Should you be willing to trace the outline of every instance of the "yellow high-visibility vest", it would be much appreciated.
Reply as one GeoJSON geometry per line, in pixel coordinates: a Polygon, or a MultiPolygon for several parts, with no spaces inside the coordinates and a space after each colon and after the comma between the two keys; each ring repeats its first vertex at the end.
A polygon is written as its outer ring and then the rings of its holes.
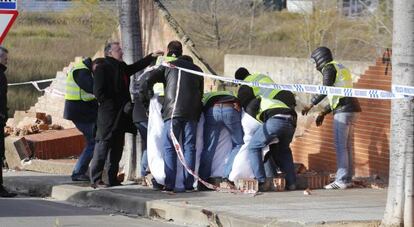
{"type": "MultiPolygon", "coordinates": [[[[352,88],[353,87],[352,76],[351,72],[344,66],[341,64],[334,61],[331,61],[324,66],[324,68],[328,65],[332,64],[335,68],[337,72],[335,81],[333,86],[336,87],[348,88],[352,88]]],[[[345,96],[329,95],[328,96],[329,102],[332,110],[334,110],[338,106],[340,99],[344,97],[345,96]]],[[[322,71],[323,73],[323,68],[322,71]]]]}
{"type": "MultiPolygon", "coordinates": [[[[252,86],[253,92],[256,97],[260,95],[261,96],[272,99],[273,98],[281,91],[277,89],[271,89],[258,87],[252,86]]],[[[262,74],[257,73],[250,75],[245,78],[244,81],[249,82],[253,82],[273,84],[274,82],[269,76],[262,74]]]]}
{"type": "Polygon", "coordinates": [[[73,77],[73,73],[77,70],[85,69],[89,70],[87,66],[82,62],[80,62],[75,64],[73,68],[69,71],[67,76],[66,79],[66,88],[65,99],[67,100],[80,101],[80,100],[85,101],[91,101],[96,99],[94,95],[90,93],[88,93],[79,87],[76,83],[73,77]]]}
{"type": "Polygon", "coordinates": [[[260,109],[258,114],[256,115],[256,119],[261,122],[262,122],[261,119],[263,113],[267,110],[277,108],[283,108],[290,109],[286,104],[281,101],[280,100],[263,97],[261,97],[260,105],[260,109]]]}

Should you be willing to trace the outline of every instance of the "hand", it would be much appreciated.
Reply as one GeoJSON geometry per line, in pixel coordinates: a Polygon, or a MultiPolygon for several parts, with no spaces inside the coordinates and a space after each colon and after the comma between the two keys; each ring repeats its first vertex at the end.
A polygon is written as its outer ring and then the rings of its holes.
{"type": "Polygon", "coordinates": [[[238,102],[234,102],[233,104],[233,108],[239,112],[241,111],[241,108],[239,103],[238,102]]]}
{"type": "Polygon", "coordinates": [[[322,125],[324,118],[325,114],[321,112],[322,113],[319,113],[317,117],[315,123],[316,121],[316,124],[318,127],[322,125]]]}
{"type": "Polygon", "coordinates": [[[162,56],[164,55],[164,51],[158,50],[154,52],[150,55],[153,57],[157,57],[162,56]]]}
{"type": "Polygon", "coordinates": [[[313,106],[312,104],[308,106],[305,106],[302,111],[302,115],[307,115],[310,110],[313,106]]]}
{"type": "Polygon", "coordinates": [[[133,104],[131,102],[127,102],[124,106],[123,110],[125,114],[130,115],[132,112],[133,108],[133,104]]]}

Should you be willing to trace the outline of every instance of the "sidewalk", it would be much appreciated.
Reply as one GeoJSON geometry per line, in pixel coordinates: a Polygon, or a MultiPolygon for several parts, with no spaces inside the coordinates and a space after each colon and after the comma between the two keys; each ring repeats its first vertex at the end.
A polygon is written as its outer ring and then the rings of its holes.
{"type": "MultiPolygon", "coordinates": [[[[64,184],[64,177],[52,176],[52,178],[61,179],[54,181],[57,185],[52,188],[51,196],[58,200],[66,200],[74,203],[118,210],[124,212],[168,220],[172,220],[178,224],[205,226],[317,226],[377,226],[382,218],[386,201],[386,190],[376,189],[354,189],[333,191],[321,190],[312,191],[312,195],[304,195],[302,190],[290,192],[268,192],[254,197],[250,195],[209,192],[180,193],[171,195],[136,185],[123,186],[106,189],[94,190],[85,185],[64,184]]],[[[20,178],[18,173],[11,174],[5,173],[5,185],[12,189],[8,184],[16,184],[20,178]]],[[[29,182],[34,183],[37,179],[44,182],[49,181],[47,176],[42,177],[38,175],[29,182]]],[[[67,175],[66,181],[70,180],[67,175]]]]}

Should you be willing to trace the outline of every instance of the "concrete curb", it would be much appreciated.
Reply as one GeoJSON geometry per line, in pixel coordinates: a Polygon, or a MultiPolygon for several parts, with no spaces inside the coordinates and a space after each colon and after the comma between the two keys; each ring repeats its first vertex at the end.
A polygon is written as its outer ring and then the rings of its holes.
{"type": "MultiPolygon", "coordinates": [[[[105,189],[86,189],[82,187],[74,185],[59,185],[52,188],[51,198],[89,206],[96,206],[108,209],[116,210],[122,212],[134,214],[155,219],[162,219],[168,221],[174,221],[174,223],[195,226],[228,226],[249,227],[274,226],[269,224],[273,221],[266,222],[260,219],[254,219],[221,212],[216,212],[205,209],[202,207],[188,204],[184,201],[180,202],[175,202],[158,199],[153,199],[141,197],[124,195],[105,189]]],[[[289,226],[299,226],[297,224],[289,226]]]]}
{"type": "Polygon", "coordinates": [[[291,220],[279,220],[276,218],[255,218],[239,215],[234,213],[218,212],[198,205],[194,205],[187,201],[184,195],[180,197],[169,198],[156,193],[144,194],[138,197],[135,192],[132,196],[124,191],[131,190],[143,190],[133,187],[123,186],[119,188],[115,187],[108,189],[91,189],[74,185],[60,185],[53,187],[51,197],[57,199],[88,206],[95,206],[116,211],[138,215],[154,219],[161,219],[164,221],[172,221],[177,224],[192,226],[216,226],[259,227],[271,227],[276,226],[280,227],[313,226],[335,227],[338,226],[356,226],[360,227],[365,226],[379,226],[380,222],[375,220],[357,221],[345,221],[304,223],[290,219],[291,220]]]}
{"type": "Polygon", "coordinates": [[[146,199],[139,197],[133,197],[112,192],[108,190],[96,190],[78,186],[74,185],[59,185],[53,187],[51,197],[58,200],[62,200],[84,205],[91,206],[96,206],[108,209],[116,210],[122,212],[144,216],[145,216],[146,212],[145,211],[146,199]]]}
{"type": "Polygon", "coordinates": [[[174,221],[175,224],[193,226],[236,226],[240,227],[279,226],[307,226],[330,227],[345,226],[359,227],[366,226],[375,227],[379,225],[382,214],[377,208],[385,204],[385,190],[367,190],[366,193],[360,189],[341,192],[333,191],[314,191],[313,197],[304,196],[301,192],[270,193],[255,197],[235,196],[221,193],[215,194],[211,192],[178,193],[173,196],[136,185],[127,185],[105,189],[91,189],[87,183],[72,183],[69,175],[57,175],[32,172],[5,171],[5,186],[13,191],[32,196],[50,196],[55,199],[85,206],[92,206],[125,213],[166,221],[174,221]],[[355,217],[341,216],[344,209],[351,213],[355,212],[364,213],[368,216],[360,216],[355,217]],[[359,204],[361,198],[367,198],[366,204],[359,204]],[[340,218],[325,218],[326,214],[330,217],[338,215],[340,218]],[[297,201],[303,202],[304,206],[297,206],[297,201]],[[341,199],[341,195],[345,195],[346,200],[341,199]],[[373,211],[381,214],[371,215],[373,211]],[[303,219],[302,215],[311,217],[303,219]],[[336,203],[340,206],[331,205],[336,203]]]}
{"type": "MultiPolygon", "coordinates": [[[[51,195],[52,198],[86,206],[93,206],[141,216],[153,219],[161,219],[164,221],[172,221],[177,224],[192,226],[216,226],[259,227],[286,227],[309,226],[369,226],[378,226],[380,221],[331,222],[333,223],[320,222],[316,223],[303,223],[299,221],[271,219],[255,218],[251,218],[232,213],[222,212],[218,212],[201,207],[201,206],[189,204],[185,198],[177,200],[172,200],[159,198],[150,198],[130,195],[118,193],[110,190],[117,190],[116,187],[109,189],[92,189],[74,185],[59,185],[53,187],[51,195]]],[[[122,186],[122,190],[128,189],[128,186],[122,186]]],[[[132,187],[133,191],[139,189],[132,187]]]]}

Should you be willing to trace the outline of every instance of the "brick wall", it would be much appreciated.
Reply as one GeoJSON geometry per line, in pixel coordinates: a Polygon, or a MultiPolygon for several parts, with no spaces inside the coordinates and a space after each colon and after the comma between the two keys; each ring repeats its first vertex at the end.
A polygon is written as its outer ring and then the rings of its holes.
{"type": "MultiPolygon", "coordinates": [[[[353,159],[355,168],[355,176],[371,176],[376,175],[388,177],[389,165],[389,144],[390,122],[390,110],[391,102],[387,100],[359,99],[362,110],[356,123],[354,137],[354,155],[353,159]]],[[[334,173],[336,170],[336,159],[333,138],[333,116],[331,114],[326,117],[322,127],[317,127],[314,123],[306,129],[303,135],[295,138],[291,145],[295,162],[299,162],[303,163],[310,169],[321,171],[328,171],[334,173]]],[[[360,78],[358,82],[353,85],[356,88],[391,90],[391,69],[389,68],[378,59],[375,66],[370,66],[360,78]]]]}

